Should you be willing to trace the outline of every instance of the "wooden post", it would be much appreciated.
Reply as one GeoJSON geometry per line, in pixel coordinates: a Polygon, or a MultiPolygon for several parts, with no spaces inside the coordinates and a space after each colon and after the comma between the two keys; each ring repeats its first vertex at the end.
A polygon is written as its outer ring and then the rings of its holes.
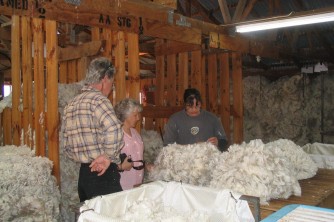
{"type": "Polygon", "coordinates": [[[21,115],[19,110],[21,91],[21,78],[20,73],[21,69],[20,52],[20,17],[16,15],[12,15],[12,21],[11,36],[12,40],[11,44],[12,52],[11,50],[12,68],[11,67],[12,75],[12,116],[13,138],[13,144],[17,146],[21,145],[20,144],[21,128],[21,115]]]}
{"type": "MultiPolygon", "coordinates": [[[[156,82],[155,101],[155,105],[158,106],[165,106],[165,96],[164,98],[165,92],[165,56],[161,55],[157,56],[156,57],[156,82]]],[[[163,119],[155,119],[155,129],[158,130],[163,130],[164,123],[163,119]]],[[[158,39],[156,40],[155,51],[156,51],[158,47],[164,44],[164,40],[162,39],[158,39]]]]}
{"type": "Polygon", "coordinates": [[[169,54],[171,55],[167,55],[167,105],[170,106],[175,106],[176,104],[176,54],[169,54]]]}
{"type": "Polygon", "coordinates": [[[229,53],[221,53],[220,55],[219,53],[220,71],[220,93],[221,103],[220,107],[221,107],[220,111],[220,115],[221,119],[226,135],[227,139],[231,145],[231,139],[230,118],[230,78],[229,57],[229,53]]]}
{"type": "Polygon", "coordinates": [[[45,156],[45,120],[44,122],[45,112],[44,107],[46,102],[44,101],[45,97],[44,88],[45,90],[44,81],[44,74],[45,76],[44,69],[44,42],[43,21],[40,19],[33,18],[33,31],[34,53],[34,87],[35,109],[34,114],[35,136],[36,152],[36,156],[45,156]]]}
{"type": "Polygon", "coordinates": [[[116,70],[117,72],[115,77],[116,93],[116,97],[114,103],[115,104],[126,97],[126,93],[125,86],[126,88],[125,79],[125,45],[124,32],[120,30],[117,34],[116,46],[115,55],[115,64],[116,70]]]}
{"type": "Polygon", "coordinates": [[[140,79],[139,58],[139,45],[138,34],[133,33],[129,33],[127,34],[128,40],[128,69],[129,89],[129,97],[139,100],[140,87],[140,79]]]}
{"type": "Polygon", "coordinates": [[[47,80],[47,120],[48,142],[48,150],[49,158],[53,163],[53,174],[57,179],[59,186],[60,182],[60,176],[59,153],[59,128],[58,101],[58,52],[57,25],[56,21],[45,20],[46,32],[46,58],[47,80]]]}
{"type": "MultiPolygon", "coordinates": [[[[133,33],[129,33],[127,34],[128,40],[128,76],[129,82],[128,80],[129,86],[129,97],[133,98],[139,101],[139,95],[141,86],[140,85],[140,79],[139,58],[139,43],[138,34],[133,33]]],[[[136,126],[136,129],[139,133],[141,130],[141,126],[140,121],[136,126]]]]}
{"type": "Polygon", "coordinates": [[[241,62],[242,57],[240,53],[237,53],[233,52],[232,55],[232,63],[233,71],[232,75],[233,85],[233,111],[234,115],[233,124],[234,124],[233,131],[234,143],[239,143],[239,144],[243,142],[243,92],[242,71],[242,60],[241,62]]]}
{"type": "Polygon", "coordinates": [[[24,140],[24,144],[32,148],[33,143],[32,138],[33,140],[33,133],[32,131],[33,127],[33,123],[32,114],[33,110],[32,103],[33,105],[32,94],[32,43],[31,22],[30,24],[31,18],[23,16],[21,20],[22,22],[22,62],[23,94],[23,120],[24,140]]]}

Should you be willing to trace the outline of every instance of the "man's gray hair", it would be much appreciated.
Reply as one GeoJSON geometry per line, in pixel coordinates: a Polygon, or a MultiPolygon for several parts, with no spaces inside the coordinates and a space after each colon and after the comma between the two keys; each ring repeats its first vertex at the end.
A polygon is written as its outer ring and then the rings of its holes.
{"type": "Polygon", "coordinates": [[[124,122],[127,117],[133,112],[138,111],[138,112],[142,112],[143,109],[141,105],[137,100],[131,98],[127,98],[120,101],[120,102],[116,104],[114,108],[117,118],[122,122],[124,122]]]}
{"type": "Polygon", "coordinates": [[[87,85],[98,83],[106,76],[110,79],[111,78],[113,78],[116,71],[116,70],[111,61],[107,58],[103,57],[99,57],[91,61],[90,65],[89,65],[85,80],[84,80],[87,85]]]}

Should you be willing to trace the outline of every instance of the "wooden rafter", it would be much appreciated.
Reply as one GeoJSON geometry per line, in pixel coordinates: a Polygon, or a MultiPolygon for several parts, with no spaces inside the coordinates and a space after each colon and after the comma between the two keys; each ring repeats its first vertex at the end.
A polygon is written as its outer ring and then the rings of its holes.
{"type": "Polygon", "coordinates": [[[247,1],[248,0],[239,0],[234,14],[232,20],[233,23],[240,21],[241,17],[246,5],[247,1]]]}
{"type": "Polygon", "coordinates": [[[218,1],[222,15],[224,20],[224,24],[227,24],[231,23],[231,18],[230,14],[226,0],[218,0],[218,1]]]}

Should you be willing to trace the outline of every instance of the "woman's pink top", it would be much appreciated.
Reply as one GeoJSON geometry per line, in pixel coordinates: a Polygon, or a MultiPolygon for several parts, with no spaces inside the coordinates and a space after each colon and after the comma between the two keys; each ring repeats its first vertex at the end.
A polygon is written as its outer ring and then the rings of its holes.
{"type": "MultiPolygon", "coordinates": [[[[132,136],[131,136],[124,132],[124,140],[125,144],[121,151],[121,153],[126,153],[127,156],[131,155],[132,160],[143,160],[143,157],[144,147],[142,139],[138,132],[134,128],[130,128],[132,136]]],[[[143,181],[144,173],[144,169],[140,170],[136,170],[132,168],[131,169],[130,171],[124,171],[119,174],[121,174],[121,178],[120,182],[123,189],[123,190],[127,190],[130,189],[134,187],[134,185],[138,185],[142,183],[143,181]]],[[[143,165],[140,163],[134,163],[134,166],[139,165],[143,165]]]]}

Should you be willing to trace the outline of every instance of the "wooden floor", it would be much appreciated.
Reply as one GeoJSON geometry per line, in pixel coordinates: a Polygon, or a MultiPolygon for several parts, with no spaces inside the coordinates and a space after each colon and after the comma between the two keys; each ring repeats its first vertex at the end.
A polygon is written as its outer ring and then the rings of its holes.
{"type": "Polygon", "coordinates": [[[299,180],[301,187],[302,191],[302,195],[300,197],[292,196],[288,199],[281,199],[271,200],[268,205],[261,205],[260,207],[261,215],[261,219],[263,219],[287,205],[292,204],[302,204],[334,209],[334,170],[319,169],[316,175],[312,178],[304,180],[299,180]]]}

